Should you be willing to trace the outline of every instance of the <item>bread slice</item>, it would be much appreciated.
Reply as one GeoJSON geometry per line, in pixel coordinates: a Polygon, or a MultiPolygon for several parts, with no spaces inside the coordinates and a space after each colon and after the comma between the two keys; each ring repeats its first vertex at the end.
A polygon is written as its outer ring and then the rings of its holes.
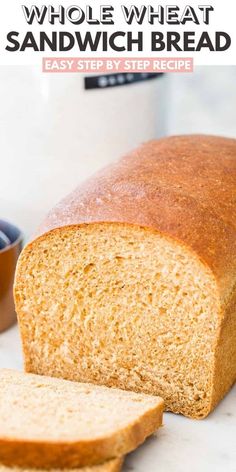
{"type": "Polygon", "coordinates": [[[177,136],[147,143],[102,171],[81,186],[54,208],[43,223],[36,238],[24,249],[18,265],[15,287],[15,297],[24,350],[25,366],[27,371],[117,387],[162,396],[167,409],[195,418],[205,417],[229,389],[236,379],[236,183],[236,140],[205,136],[177,136]]]}
{"type": "MultiPolygon", "coordinates": [[[[81,384],[63,380],[28,374],[2,369],[0,373],[0,453],[1,463],[8,466],[16,466],[34,468],[75,468],[94,465],[121,456],[137,447],[162,424],[163,401],[159,398],[103,387],[86,384],[81,384]]],[[[115,464],[111,463],[110,468],[115,464]]]]}
{"type": "MultiPolygon", "coordinates": [[[[80,468],[68,469],[49,469],[47,472],[120,472],[122,466],[123,460],[119,458],[108,461],[107,461],[100,465],[97,465],[80,468]]],[[[15,467],[10,467],[2,465],[0,465],[0,472],[45,472],[47,471],[44,469],[34,469],[15,467]]]]}

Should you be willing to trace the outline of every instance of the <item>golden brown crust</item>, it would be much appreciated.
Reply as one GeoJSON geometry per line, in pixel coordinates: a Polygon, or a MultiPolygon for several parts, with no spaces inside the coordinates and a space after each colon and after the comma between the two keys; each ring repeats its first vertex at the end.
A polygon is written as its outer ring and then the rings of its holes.
{"type": "Polygon", "coordinates": [[[68,442],[30,441],[2,438],[0,438],[0,453],[1,463],[9,467],[16,466],[21,467],[50,469],[55,468],[59,469],[68,468],[73,468],[89,466],[100,464],[115,457],[120,457],[129,452],[135,449],[144,442],[146,438],[152,434],[162,425],[163,404],[161,401],[160,404],[147,412],[133,424],[109,437],[101,438],[94,440],[75,442],[68,442]]]}
{"type": "Polygon", "coordinates": [[[65,226],[96,222],[119,222],[133,224],[151,228],[167,234],[190,247],[209,267],[217,278],[222,298],[227,300],[234,288],[236,276],[236,258],[231,256],[236,253],[236,216],[235,209],[236,187],[236,140],[210,136],[177,136],[147,143],[132,153],[98,173],[68,196],[51,211],[37,234],[41,235],[53,229],[65,226]]]}
{"type": "MultiPolygon", "coordinates": [[[[74,472],[120,472],[122,467],[123,462],[123,458],[118,458],[103,463],[99,465],[95,466],[91,466],[81,468],[77,468],[73,469],[73,471],[74,472]]],[[[27,469],[24,467],[23,469],[16,467],[12,467],[12,468],[2,465],[0,465],[0,472],[42,472],[46,470],[42,469],[27,469]]],[[[51,469],[46,472],[73,472],[72,471],[71,469],[63,469],[63,471],[62,470],[57,468],[58,469],[51,469]]]]}

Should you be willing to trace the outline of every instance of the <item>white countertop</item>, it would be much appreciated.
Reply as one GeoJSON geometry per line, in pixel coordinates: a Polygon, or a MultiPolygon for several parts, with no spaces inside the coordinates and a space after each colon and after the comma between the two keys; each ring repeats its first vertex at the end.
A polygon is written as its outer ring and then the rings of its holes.
{"type": "MultiPolygon", "coordinates": [[[[169,413],[164,414],[164,427],[153,436],[147,440],[145,444],[127,458],[124,467],[124,472],[236,472],[236,385],[215,410],[207,419],[199,421],[189,419],[169,413]]],[[[5,333],[0,335],[0,367],[4,367],[22,369],[22,360],[20,344],[17,327],[16,326],[5,333]]]]}

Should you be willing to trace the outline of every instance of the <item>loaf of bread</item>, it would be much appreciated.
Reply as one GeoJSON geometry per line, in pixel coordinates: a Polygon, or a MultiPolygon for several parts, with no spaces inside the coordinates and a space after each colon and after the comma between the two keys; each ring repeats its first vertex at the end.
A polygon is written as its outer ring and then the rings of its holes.
{"type": "Polygon", "coordinates": [[[206,417],[233,384],[236,374],[236,140],[206,136],[178,136],[148,143],[102,171],[82,185],[53,209],[41,227],[38,235],[24,250],[19,261],[15,286],[15,298],[23,344],[26,371],[158,395],[164,398],[166,409],[195,418],[206,417]]]}
{"type": "Polygon", "coordinates": [[[103,463],[95,472],[110,472],[119,470],[122,455],[134,449],[140,444],[162,424],[163,401],[159,398],[95,385],[77,383],[64,380],[0,369],[0,459],[2,464],[10,467],[56,469],[86,467],[103,463]]]}
{"type": "Polygon", "coordinates": [[[0,465],[0,472],[119,472],[121,471],[122,463],[122,459],[112,459],[114,460],[107,461],[100,465],[90,466],[81,468],[65,469],[50,469],[46,471],[45,469],[32,469],[16,467],[9,467],[2,465],[0,465]]]}

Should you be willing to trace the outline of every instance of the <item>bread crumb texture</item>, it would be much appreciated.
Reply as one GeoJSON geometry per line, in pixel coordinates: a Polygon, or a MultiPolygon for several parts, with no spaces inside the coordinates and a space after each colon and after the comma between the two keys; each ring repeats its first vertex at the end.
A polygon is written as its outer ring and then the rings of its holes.
{"type": "Polygon", "coordinates": [[[214,348],[219,325],[218,300],[215,284],[209,271],[185,249],[161,236],[141,228],[131,228],[121,225],[94,224],[79,228],[63,229],[56,231],[41,239],[25,254],[24,273],[17,285],[17,302],[27,370],[41,374],[51,375],[84,382],[98,383],[146,393],[158,394],[164,398],[167,409],[191,415],[202,416],[208,410],[211,399],[211,386],[214,363],[214,348]]]}

